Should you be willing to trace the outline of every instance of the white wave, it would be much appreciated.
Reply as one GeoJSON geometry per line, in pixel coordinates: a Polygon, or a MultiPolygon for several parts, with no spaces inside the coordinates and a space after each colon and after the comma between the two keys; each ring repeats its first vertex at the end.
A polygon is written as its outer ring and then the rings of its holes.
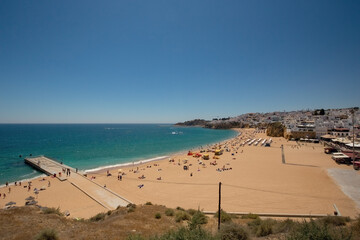
{"type": "Polygon", "coordinates": [[[124,163],[112,165],[102,166],[97,168],[85,170],[85,173],[88,173],[101,171],[107,169],[123,167],[129,166],[133,166],[142,164],[154,161],[157,161],[165,159],[169,157],[170,156],[159,156],[161,157],[156,157],[154,158],[137,161],[124,163]]]}
{"type": "MultiPolygon", "coordinates": [[[[35,169],[32,173],[26,174],[21,176],[19,181],[18,179],[16,182],[21,182],[23,183],[28,182],[41,177],[45,177],[48,175],[44,174],[40,174],[31,178],[26,178],[26,177],[31,175],[37,172],[35,169]]],[[[9,186],[14,185],[15,180],[14,182],[9,182],[9,186]]],[[[0,188],[7,186],[4,184],[2,185],[0,185],[0,188]]]]}

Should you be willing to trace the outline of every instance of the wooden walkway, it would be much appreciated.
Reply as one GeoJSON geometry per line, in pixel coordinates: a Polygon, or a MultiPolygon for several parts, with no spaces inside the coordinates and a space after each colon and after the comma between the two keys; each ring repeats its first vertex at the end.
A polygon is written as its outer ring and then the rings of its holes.
{"type": "Polygon", "coordinates": [[[66,173],[65,174],[62,172],[63,168],[69,169],[73,172],[77,172],[71,167],[63,164],[59,162],[48,157],[43,156],[39,156],[39,157],[26,158],[24,162],[36,169],[48,175],[52,175],[56,174],[57,178],[62,181],[67,180],[66,173]]]}
{"type": "Polygon", "coordinates": [[[99,204],[106,208],[110,210],[114,210],[119,206],[126,206],[131,202],[114,192],[107,188],[105,188],[93,181],[85,177],[79,173],[77,173],[76,169],[61,163],[48,157],[42,156],[37,157],[27,158],[26,157],[25,162],[34,168],[48,175],[52,175],[56,174],[56,177],[61,181],[69,181],[70,183],[99,204]],[[63,168],[71,170],[69,176],[66,176],[66,170],[64,174],[63,168]]]}

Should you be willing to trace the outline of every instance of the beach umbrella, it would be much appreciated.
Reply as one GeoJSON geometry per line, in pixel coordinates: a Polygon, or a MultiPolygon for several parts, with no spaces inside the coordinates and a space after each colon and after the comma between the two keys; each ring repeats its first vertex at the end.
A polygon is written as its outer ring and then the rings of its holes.
{"type": "Polygon", "coordinates": [[[14,205],[17,203],[12,201],[11,201],[7,203],[6,202],[5,206],[9,206],[14,205]]]}
{"type": "Polygon", "coordinates": [[[25,199],[25,200],[30,201],[36,199],[32,196],[30,196],[25,199]]]}

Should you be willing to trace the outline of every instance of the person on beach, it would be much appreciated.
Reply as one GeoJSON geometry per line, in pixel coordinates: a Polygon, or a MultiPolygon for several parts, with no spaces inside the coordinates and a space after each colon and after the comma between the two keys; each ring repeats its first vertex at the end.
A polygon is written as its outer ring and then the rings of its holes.
{"type": "Polygon", "coordinates": [[[9,186],[8,193],[12,192],[11,191],[11,188],[9,186]]]}
{"type": "Polygon", "coordinates": [[[51,183],[50,185],[50,181],[48,181],[48,187],[50,187],[51,183]]]}
{"type": "Polygon", "coordinates": [[[6,198],[6,194],[4,192],[3,197],[4,200],[6,198]]]}
{"type": "Polygon", "coordinates": [[[8,187],[8,182],[6,182],[6,187],[8,187]]]}

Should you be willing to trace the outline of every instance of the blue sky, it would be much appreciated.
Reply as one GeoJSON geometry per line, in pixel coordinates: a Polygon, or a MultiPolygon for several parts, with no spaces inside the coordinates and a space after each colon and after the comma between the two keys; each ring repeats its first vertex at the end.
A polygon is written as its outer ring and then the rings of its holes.
{"type": "Polygon", "coordinates": [[[320,108],[332,108],[360,106],[360,1],[283,1],[278,0],[248,1],[175,1],[171,0],[157,1],[30,1],[2,0],[0,4],[0,123],[170,123],[192,119],[234,116],[249,112],[263,112],[320,108]]]}

